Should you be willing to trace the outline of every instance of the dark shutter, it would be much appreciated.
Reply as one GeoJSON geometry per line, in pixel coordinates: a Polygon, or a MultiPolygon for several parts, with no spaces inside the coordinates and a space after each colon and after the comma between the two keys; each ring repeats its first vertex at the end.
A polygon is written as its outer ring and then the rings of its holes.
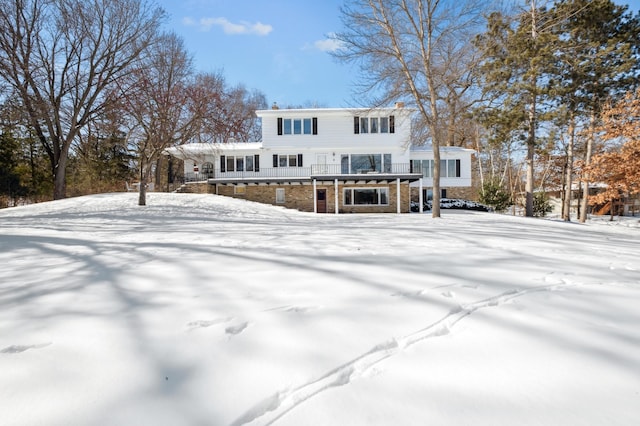
{"type": "Polygon", "coordinates": [[[389,118],[389,129],[390,133],[395,133],[395,118],[392,114],[389,118]]]}
{"type": "Polygon", "coordinates": [[[226,173],[226,156],[222,155],[220,157],[220,171],[224,173],[225,171],[226,173]]]}
{"type": "Polygon", "coordinates": [[[303,167],[303,154],[299,154],[298,153],[297,158],[298,167],[303,167]]]}
{"type": "Polygon", "coordinates": [[[255,172],[259,172],[260,171],[259,160],[260,156],[256,154],[255,156],[254,154],[254,170],[255,172]]]}
{"type": "Polygon", "coordinates": [[[313,135],[317,135],[318,133],[318,121],[317,117],[313,117],[312,120],[312,133],[313,135]]]}
{"type": "Polygon", "coordinates": [[[277,133],[278,135],[282,135],[283,133],[283,119],[280,117],[278,117],[277,120],[277,133]]]}
{"type": "Polygon", "coordinates": [[[410,169],[409,173],[414,173],[414,162],[417,160],[410,160],[410,169]]]}
{"type": "Polygon", "coordinates": [[[358,116],[357,116],[355,117],[354,118],[354,134],[359,134],[360,132],[360,120],[358,116]]]}
{"type": "Polygon", "coordinates": [[[461,175],[461,160],[457,159],[456,162],[456,176],[454,177],[460,177],[461,175]]]}
{"type": "Polygon", "coordinates": [[[278,167],[278,156],[277,154],[273,154],[273,168],[278,167]]]}

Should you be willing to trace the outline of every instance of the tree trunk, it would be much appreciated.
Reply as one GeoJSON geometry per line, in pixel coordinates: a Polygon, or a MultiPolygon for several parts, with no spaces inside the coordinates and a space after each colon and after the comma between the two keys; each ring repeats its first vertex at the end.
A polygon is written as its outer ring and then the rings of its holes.
{"type": "Polygon", "coordinates": [[[570,120],[569,131],[569,140],[567,152],[566,181],[565,193],[564,195],[563,212],[562,216],[564,221],[570,221],[570,213],[572,197],[572,184],[573,162],[573,152],[575,133],[574,119],[572,115],[570,120]]]}
{"type": "Polygon", "coordinates": [[[57,200],[66,198],[66,170],[67,156],[60,152],[60,154],[53,171],[54,188],[53,199],[57,200]]]}
{"type": "MultiPolygon", "coordinates": [[[[581,208],[579,221],[582,223],[586,222],[588,205],[589,191],[589,176],[588,172],[584,172],[583,177],[584,187],[583,192],[583,196],[581,200],[581,208]]],[[[590,119],[589,134],[587,140],[587,146],[585,160],[585,166],[589,166],[591,161],[591,157],[593,148],[593,143],[595,132],[595,115],[596,114],[592,113],[590,119]]]]}
{"type": "Polygon", "coordinates": [[[529,139],[527,143],[527,150],[526,163],[527,169],[525,191],[526,196],[525,205],[525,216],[529,217],[533,217],[533,202],[534,180],[534,159],[535,151],[536,129],[536,98],[534,94],[529,111],[529,139]]]}
{"type": "Polygon", "coordinates": [[[534,146],[530,142],[527,146],[527,151],[526,164],[527,170],[525,190],[526,197],[525,202],[525,216],[529,217],[533,217],[533,201],[534,179],[534,146]]]}
{"type": "Polygon", "coordinates": [[[434,157],[433,189],[432,206],[432,218],[441,218],[440,207],[440,165],[440,153],[438,143],[435,137],[432,142],[434,157]]]}
{"type": "Polygon", "coordinates": [[[140,162],[140,166],[141,170],[140,177],[139,196],[138,203],[139,206],[146,206],[146,201],[147,183],[149,179],[151,172],[151,167],[146,165],[151,163],[151,161],[146,162],[141,157],[140,162]]]}
{"type": "Polygon", "coordinates": [[[140,181],[139,190],[139,194],[138,205],[141,206],[146,206],[146,198],[147,180],[146,176],[143,175],[142,179],[140,181]]]}

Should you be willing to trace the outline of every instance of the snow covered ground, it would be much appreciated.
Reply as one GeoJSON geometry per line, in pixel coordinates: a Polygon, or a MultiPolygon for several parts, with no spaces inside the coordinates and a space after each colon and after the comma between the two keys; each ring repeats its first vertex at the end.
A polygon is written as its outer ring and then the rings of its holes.
{"type": "Polygon", "coordinates": [[[0,424],[5,425],[606,425],[637,425],[640,418],[640,226],[638,218],[612,222],[606,219],[582,224],[472,212],[443,211],[443,218],[434,220],[428,214],[317,215],[208,195],[150,193],[147,207],[136,206],[137,194],[125,193],[84,197],[0,210],[0,424]]]}

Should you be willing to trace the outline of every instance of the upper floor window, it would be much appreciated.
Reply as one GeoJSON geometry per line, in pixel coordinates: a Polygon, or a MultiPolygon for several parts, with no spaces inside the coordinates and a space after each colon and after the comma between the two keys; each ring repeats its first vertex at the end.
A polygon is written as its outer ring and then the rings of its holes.
{"type": "Polygon", "coordinates": [[[273,167],[303,167],[303,154],[273,154],[273,167]]]}
{"type": "Polygon", "coordinates": [[[318,133],[317,117],[307,118],[293,118],[295,119],[278,117],[277,120],[277,135],[302,135],[300,134],[308,135],[317,135],[318,133]]]}
{"type": "Polygon", "coordinates": [[[354,134],[379,133],[395,133],[395,118],[392,114],[391,116],[379,117],[362,117],[358,116],[354,117],[354,134]]]}
{"type": "MultiPolygon", "coordinates": [[[[461,159],[448,159],[446,160],[440,160],[440,177],[461,177],[461,159]]],[[[434,160],[411,160],[411,164],[413,173],[422,173],[423,177],[432,178],[434,175],[434,160]]]]}

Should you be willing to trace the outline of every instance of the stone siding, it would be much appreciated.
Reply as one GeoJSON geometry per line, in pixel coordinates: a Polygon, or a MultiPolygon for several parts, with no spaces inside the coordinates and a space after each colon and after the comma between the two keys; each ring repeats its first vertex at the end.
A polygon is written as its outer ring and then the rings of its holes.
{"type": "Polygon", "coordinates": [[[194,182],[192,183],[186,183],[179,188],[176,192],[185,193],[198,193],[203,194],[210,193],[214,193],[214,188],[206,182],[194,182]]]}
{"type": "MultiPolygon", "coordinates": [[[[313,183],[293,184],[248,185],[244,186],[224,185],[211,186],[218,195],[226,196],[273,205],[280,205],[287,208],[310,212],[314,211],[313,183]],[[285,192],[285,203],[276,203],[276,188],[283,188],[285,192]]],[[[397,186],[394,182],[388,184],[370,185],[344,184],[340,183],[338,187],[339,213],[396,213],[397,186]],[[345,187],[351,188],[384,187],[389,188],[389,204],[384,206],[343,206],[343,191],[345,187]]],[[[327,184],[323,183],[317,183],[316,189],[326,189],[327,213],[335,213],[335,188],[333,183],[327,184]]],[[[401,184],[401,212],[406,213],[410,212],[409,199],[409,184],[401,184]]]]}

